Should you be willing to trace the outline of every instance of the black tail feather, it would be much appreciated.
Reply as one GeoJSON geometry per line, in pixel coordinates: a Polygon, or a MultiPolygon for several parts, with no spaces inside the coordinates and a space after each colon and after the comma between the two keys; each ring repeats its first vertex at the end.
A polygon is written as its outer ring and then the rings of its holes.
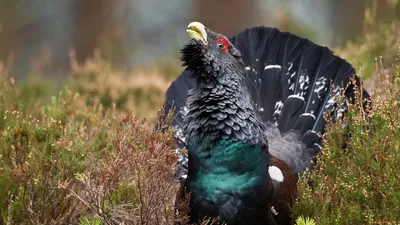
{"type": "MultiPolygon", "coordinates": [[[[238,47],[247,68],[251,93],[263,119],[277,125],[282,135],[291,131],[299,133],[301,139],[308,148],[307,152],[312,156],[320,151],[322,143],[321,135],[324,131],[325,125],[324,114],[329,111],[336,115],[339,109],[334,100],[341,94],[342,88],[347,88],[345,94],[348,99],[354,99],[353,85],[349,85],[351,77],[355,74],[355,69],[347,62],[334,54],[328,48],[317,45],[306,39],[300,38],[292,34],[280,31],[274,28],[257,27],[247,29],[230,39],[233,44],[238,47]]],[[[356,82],[360,85],[360,79],[354,75],[356,82]]],[[[364,90],[364,98],[369,96],[364,90]]],[[[297,168],[297,170],[305,168],[297,168]]]]}
{"type": "Polygon", "coordinates": [[[277,122],[279,130],[282,132],[280,133],[285,133],[289,131],[293,126],[299,118],[302,113],[303,113],[304,103],[304,98],[298,95],[290,95],[285,101],[284,105],[283,106],[282,111],[277,122]]]}

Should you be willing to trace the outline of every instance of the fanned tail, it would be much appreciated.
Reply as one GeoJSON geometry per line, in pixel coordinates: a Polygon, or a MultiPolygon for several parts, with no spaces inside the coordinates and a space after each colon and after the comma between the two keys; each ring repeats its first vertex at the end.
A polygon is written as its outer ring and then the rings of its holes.
{"type": "MultiPolygon", "coordinates": [[[[357,86],[360,87],[360,80],[355,74],[355,70],[349,63],[332,53],[328,48],[317,45],[306,39],[300,38],[290,33],[282,32],[275,28],[261,27],[255,27],[246,29],[230,39],[231,43],[240,51],[247,70],[246,81],[255,105],[267,127],[267,133],[270,153],[286,162],[295,174],[303,171],[309,166],[312,159],[322,148],[322,140],[321,136],[324,132],[325,125],[324,116],[325,112],[329,112],[333,115],[339,115],[344,113],[348,103],[352,103],[355,97],[354,86],[350,80],[353,76],[357,86]],[[347,100],[340,106],[336,105],[335,99],[341,95],[343,88],[347,100]]],[[[173,123],[177,138],[177,151],[181,151],[186,145],[185,138],[182,133],[183,126],[182,122],[186,112],[186,106],[187,92],[197,85],[186,69],[169,88],[166,95],[166,111],[174,105],[176,117],[173,123]]],[[[187,157],[182,155],[178,172],[181,179],[185,179],[187,170],[187,157]]],[[[364,100],[369,98],[368,92],[363,91],[364,100]]]]}
{"type": "MultiPolygon", "coordinates": [[[[309,166],[312,159],[322,148],[322,140],[321,136],[324,132],[325,124],[324,116],[325,112],[330,112],[334,117],[339,116],[345,111],[349,102],[353,102],[355,97],[354,86],[350,79],[354,77],[357,86],[360,87],[360,79],[355,74],[355,69],[347,62],[334,54],[328,48],[317,45],[306,39],[301,38],[286,32],[281,32],[276,28],[256,27],[247,29],[233,37],[229,40],[239,49],[246,66],[248,86],[262,118],[268,126],[268,139],[270,153],[285,161],[295,174],[303,171],[309,166]],[[346,98],[342,105],[338,106],[335,100],[341,96],[343,88],[346,98]]],[[[363,91],[364,100],[369,98],[368,92],[363,91]]]]}

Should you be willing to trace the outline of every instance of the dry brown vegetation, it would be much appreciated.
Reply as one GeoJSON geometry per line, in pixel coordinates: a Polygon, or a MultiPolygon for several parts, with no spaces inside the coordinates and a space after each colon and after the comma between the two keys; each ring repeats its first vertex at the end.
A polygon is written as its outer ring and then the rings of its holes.
{"type": "Polygon", "coordinates": [[[177,76],[179,72],[179,64],[176,62],[169,62],[161,64],[157,67],[149,68],[139,68],[127,74],[126,71],[114,69],[107,61],[105,61],[97,51],[93,58],[89,59],[83,64],[79,64],[76,59],[73,50],[70,54],[71,62],[71,79],[69,79],[69,87],[77,91],[82,96],[83,104],[96,105],[101,104],[105,107],[110,107],[114,104],[121,116],[131,111],[135,115],[140,117],[144,116],[153,124],[157,116],[157,110],[163,104],[165,93],[171,83],[173,78],[177,76]]]}

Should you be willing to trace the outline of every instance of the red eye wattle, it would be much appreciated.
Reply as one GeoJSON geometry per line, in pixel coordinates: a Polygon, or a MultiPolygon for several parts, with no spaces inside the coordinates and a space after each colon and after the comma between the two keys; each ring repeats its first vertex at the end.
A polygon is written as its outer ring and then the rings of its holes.
{"type": "Polygon", "coordinates": [[[228,52],[229,51],[229,47],[228,42],[226,39],[222,38],[217,38],[216,43],[217,41],[218,46],[228,52]]]}

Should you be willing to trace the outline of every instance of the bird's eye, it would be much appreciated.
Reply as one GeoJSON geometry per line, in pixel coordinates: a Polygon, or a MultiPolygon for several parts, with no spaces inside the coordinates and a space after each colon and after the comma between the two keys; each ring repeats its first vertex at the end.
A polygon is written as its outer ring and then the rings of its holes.
{"type": "Polygon", "coordinates": [[[229,51],[229,47],[228,42],[226,39],[222,38],[219,38],[215,41],[217,41],[217,44],[218,48],[222,49],[228,52],[229,51]]]}

